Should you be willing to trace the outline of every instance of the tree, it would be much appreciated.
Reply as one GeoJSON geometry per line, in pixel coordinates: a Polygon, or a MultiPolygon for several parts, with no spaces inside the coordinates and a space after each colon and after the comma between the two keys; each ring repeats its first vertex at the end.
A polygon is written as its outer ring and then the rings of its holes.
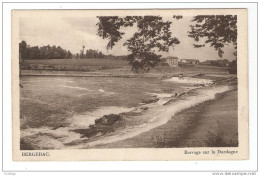
{"type": "Polygon", "coordinates": [[[40,50],[38,46],[34,46],[32,47],[28,47],[27,56],[26,54],[26,59],[41,59],[42,57],[40,50]]]}
{"type": "Polygon", "coordinates": [[[85,46],[83,44],[82,49],[83,47],[82,51],[81,56],[82,59],[85,58],[84,51],[85,46]]]}
{"type": "Polygon", "coordinates": [[[72,54],[69,49],[66,56],[66,59],[72,59],[72,54]]]}
{"type": "Polygon", "coordinates": [[[57,48],[54,44],[51,48],[51,50],[49,55],[49,59],[64,59],[66,55],[66,51],[59,46],[57,48]]]}
{"type": "Polygon", "coordinates": [[[234,60],[230,63],[229,68],[229,73],[232,74],[237,74],[237,60],[234,60]]]}
{"type": "MultiPolygon", "coordinates": [[[[24,64],[24,62],[23,62],[27,55],[27,43],[24,41],[23,41],[19,43],[19,78],[21,75],[21,68],[24,64]]],[[[20,86],[22,85],[20,84],[19,84],[20,86]]]]}
{"type": "Polygon", "coordinates": [[[19,43],[19,53],[21,60],[22,60],[26,59],[27,51],[27,43],[24,41],[23,41],[19,43]]]}
{"type": "MultiPolygon", "coordinates": [[[[214,49],[218,51],[218,56],[222,57],[223,53],[223,47],[231,43],[234,45],[235,49],[237,49],[237,16],[235,15],[200,15],[193,17],[192,22],[196,22],[196,24],[190,26],[192,30],[188,32],[188,36],[194,38],[194,40],[198,43],[201,38],[205,38],[204,44],[194,44],[194,47],[197,48],[203,47],[207,44],[210,44],[210,46],[216,48],[214,49]]],[[[236,56],[237,52],[232,53],[236,56]]]]}
{"type": "Polygon", "coordinates": [[[80,50],[80,53],[79,58],[82,59],[84,58],[84,55],[83,50],[80,50]]]}
{"type": "Polygon", "coordinates": [[[51,48],[48,44],[47,46],[44,46],[40,48],[41,56],[43,59],[50,59],[51,52],[51,48]]]}
{"type": "Polygon", "coordinates": [[[85,57],[88,58],[103,58],[103,54],[100,50],[100,52],[97,50],[90,49],[86,50],[86,52],[85,57]]]}
{"type": "Polygon", "coordinates": [[[68,53],[64,48],[63,50],[60,46],[56,47],[54,44],[52,47],[49,45],[40,47],[38,46],[34,46],[32,47],[29,45],[24,41],[23,41],[19,43],[19,52],[20,58],[21,60],[30,59],[63,59],[69,54],[73,55],[71,54],[73,53],[68,53]]]}
{"type": "Polygon", "coordinates": [[[104,39],[108,37],[109,41],[107,45],[107,49],[112,49],[116,42],[120,40],[125,33],[121,32],[120,29],[122,27],[132,27],[136,24],[138,31],[129,39],[124,43],[124,47],[125,45],[131,53],[128,57],[129,64],[131,65],[134,72],[139,72],[140,70],[149,71],[151,67],[155,67],[160,60],[161,56],[155,53],[158,52],[168,52],[170,47],[174,47],[174,44],[178,44],[180,43],[178,39],[171,36],[170,27],[172,22],[168,21],[164,21],[161,16],[128,16],[124,17],[112,16],[98,16],[99,22],[97,23],[98,29],[97,35],[104,39]]]}
{"type": "Polygon", "coordinates": [[[104,58],[104,56],[102,52],[100,51],[98,54],[99,59],[100,58],[104,58]]]}

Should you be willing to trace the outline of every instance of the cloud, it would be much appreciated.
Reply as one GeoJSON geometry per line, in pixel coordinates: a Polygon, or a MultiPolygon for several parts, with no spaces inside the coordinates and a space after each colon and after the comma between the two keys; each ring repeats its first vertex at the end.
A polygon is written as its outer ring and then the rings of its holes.
{"type": "MultiPolygon", "coordinates": [[[[97,31],[97,25],[98,19],[95,17],[54,17],[50,18],[49,16],[41,17],[34,16],[32,17],[20,18],[20,40],[25,40],[29,45],[34,46],[53,45],[60,46],[65,49],[69,50],[73,53],[79,53],[83,45],[85,45],[87,49],[97,49],[105,54],[124,55],[130,53],[123,44],[137,31],[136,27],[123,28],[122,31],[126,33],[119,42],[118,41],[112,50],[106,50],[106,46],[109,41],[96,35],[97,31]]],[[[192,17],[185,17],[179,20],[175,20],[170,16],[163,18],[172,21],[171,30],[173,36],[179,38],[180,44],[170,49],[170,51],[166,53],[162,53],[163,56],[176,56],[180,58],[193,58],[201,60],[201,61],[211,59],[218,59],[218,55],[214,48],[207,46],[199,49],[192,47],[195,43],[194,39],[188,37],[187,33],[190,29],[191,21],[192,17]]],[[[223,58],[234,59],[233,53],[235,48],[231,45],[224,48],[224,53],[225,51],[223,58]]]]}
{"type": "Polygon", "coordinates": [[[96,24],[98,23],[98,19],[96,18],[82,17],[78,18],[72,17],[64,17],[63,19],[71,25],[71,27],[72,27],[83,32],[88,32],[95,33],[97,32],[97,28],[96,24]]]}
{"type": "MultiPolygon", "coordinates": [[[[57,17],[49,18],[42,18],[40,19],[36,17],[32,17],[28,18],[20,18],[20,40],[25,40],[29,45],[33,46],[37,45],[41,46],[46,45],[53,45],[60,46],[65,49],[72,51],[73,53],[77,53],[81,50],[83,45],[85,45],[87,49],[97,49],[105,53],[112,53],[117,51],[117,49],[110,51],[106,51],[106,47],[108,40],[104,40],[96,35],[97,31],[97,27],[96,26],[97,20],[92,18],[63,18],[57,17]]],[[[122,49],[118,54],[121,54],[122,49]]]]}

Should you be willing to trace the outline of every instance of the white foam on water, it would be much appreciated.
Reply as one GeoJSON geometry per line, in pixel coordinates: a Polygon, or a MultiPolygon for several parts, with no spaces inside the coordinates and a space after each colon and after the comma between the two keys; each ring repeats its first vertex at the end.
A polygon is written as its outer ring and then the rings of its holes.
{"type": "Polygon", "coordinates": [[[102,89],[99,89],[100,92],[106,92],[102,89]]]}
{"type": "Polygon", "coordinates": [[[30,128],[21,130],[21,138],[28,137],[29,137],[29,141],[35,146],[40,149],[42,148],[46,148],[55,149],[64,148],[64,143],[68,143],[73,141],[76,139],[80,139],[80,134],[69,130],[71,129],[67,127],[56,128],[58,129],[54,130],[53,130],[49,127],[42,127],[40,128],[30,128]],[[32,136],[37,136],[36,138],[32,136]]]}
{"type": "Polygon", "coordinates": [[[72,80],[61,79],[57,78],[56,80],[69,83],[74,83],[74,81],[72,80]]]}
{"type": "Polygon", "coordinates": [[[164,93],[148,93],[155,96],[159,98],[169,98],[174,94],[164,93]]]}
{"type": "Polygon", "coordinates": [[[43,132],[47,131],[51,129],[48,127],[43,127],[39,128],[32,128],[22,129],[20,133],[21,137],[25,137],[37,134],[40,134],[41,132],[45,133],[43,132]]]}
{"type": "Polygon", "coordinates": [[[158,98],[160,99],[156,102],[156,104],[161,105],[163,105],[168,102],[173,95],[174,94],[164,93],[147,93],[149,94],[157,97],[158,98]]]}
{"type": "Polygon", "coordinates": [[[74,129],[81,129],[79,128],[87,129],[90,124],[94,124],[96,119],[97,119],[104,116],[105,115],[114,114],[118,114],[124,112],[128,112],[134,109],[135,108],[130,108],[111,106],[109,107],[103,107],[95,111],[80,115],[76,115],[66,121],[70,123],[71,124],[67,127],[61,127],[56,129],[52,129],[52,127],[48,127],[46,126],[38,128],[29,128],[21,130],[21,138],[28,137],[30,142],[39,149],[44,148],[56,149],[65,148],[64,144],[72,142],[76,140],[80,140],[81,138],[81,134],[76,132],[70,131],[74,129]]]}
{"type": "Polygon", "coordinates": [[[130,108],[113,106],[108,106],[110,107],[102,107],[94,111],[85,113],[85,114],[74,115],[73,117],[68,119],[69,124],[70,122],[70,127],[75,129],[76,128],[87,128],[89,125],[94,124],[95,124],[95,120],[104,116],[104,115],[115,114],[119,114],[124,112],[128,112],[134,110],[134,108],[130,108]]]}
{"type": "Polygon", "coordinates": [[[186,99],[182,99],[171,104],[163,106],[161,106],[157,109],[155,108],[150,111],[142,116],[137,118],[147,118],[149,123],[142,124],[142,125],[129,128],[125,128],[123,133],[118,132],[115,134],[111,136],[105,137],[96,141],[90,142],[86,144],[82,144],[76,147],[84,148],[93,146],[98,145],[106,144],[123,140],[136,136],[144,132],[146,132],[152,129],[167,123],[170,119],[174,118],[174,115],[179,112],[187,108],[189,108],[205,101],[214,99],[216,94],[225,92],[230,90],[232,89],[228,86],[223,86],[219,87],[214,87],[210,89],[202,89],[197,91],[198,95],[186,97],[186,99]]]}
{"type": "Polygon", "coordinates": [[[108,92],[102,89],[97,90],[102,93],[104,93],[105,96],[109,96],[117,94],[118,93],[112,92],[108,92]]]}
{"type": "Polygon", "coordinates": [[[213,82],[212,80],[206,79],[195,78],[189,77],[183,77],[181,78],[177,77],[173,77],[171,78],[163,81],[169,81],[178,83],[193,84],[212,84],[213,82]]]}
{"type": "Polygon", "coordinates": [[[64,145],[59,141],[49,136],[37,136],[37,139],[33,140],[32,138],[29,138],[30,143],[33,144],[34,148],[38,149],[36,150],[51,149],[60,149],[64,148],[64,145]]]}
{"type": "Polygon", "coordinates": [[[77,95],[79,97],[85,96],[91,94],[91,93],[86,94],[88,93],[85,93],[77,95]]]}
{"type": "Polygon", "coordinates": [[[111,92],[105,92],[105,96],[111,96],[119,93],[111,92]]]}
{"type": "Polygon", "coordinates": [[[184,90],[188,91],[200,88],[203,86],[190,86],[188,87],[183,87],[184,90]]]}
{"type": "MultiPolygon", "coordinates": [[[[162,105],[163,105],[169,101],[171,99],[165,100],[166,99],[161,99],[156,102],[156,103],[161,106],[162,105]]],[[[173,99],[173,98],[172,97],[172,99],[173,99]]]]}
{"type": "Polygon", "coordinates": [[[62,87],[66,88],[75,89],[81,90],[94,91],[89,89],[88,89],[84,87],[71,86],[63,85],[59,85],[62,87]]]}

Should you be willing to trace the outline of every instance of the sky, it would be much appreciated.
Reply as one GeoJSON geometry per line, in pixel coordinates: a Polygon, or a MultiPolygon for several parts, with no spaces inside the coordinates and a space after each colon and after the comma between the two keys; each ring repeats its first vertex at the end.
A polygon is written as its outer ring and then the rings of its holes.
{"type": "MultiPolygon", "coordinates": [[[[19,41],[25,40],[29,46],[34,46],[53,45],[60,46],[64,49],[69,50],[74,54],[79,53],[83,45],[85,45],[86,49],[95,49],[101,51],[105,54],[122,55],[130,54],[129,52],[123,44],[128,39],[137,31],[136,27],[123,28],[122,31],[126,33],[121,40],[117,43],[112,50],[107,50],[106,46],[109,40],[103,39],[97,35],[97,27],[98,19],[95,17],[66,17],[54,16],[51,18],[48,16],[39,18],[36,16],[30,17],[20,18],[19,25],[19,41]]],[[[181,44],[176,45],[167,52],[161,53],[163,57],[174,56],[183,59],[199,59],[200,61],[220,59],[217,52],[214,48],[207,46],[200,48],[194,48],[192,44],[196,44],[193,38],[188,37],[188,32],[190,29],[191,22],[192,17],[185,16],[179,20],[174,19],[171,17],[162,17],[166,20],[172,21],[171,30],[173,37],[177,37],[181,44]]],[[[234,48],[232,44],[225,46],[222,59],[234,60],[235,58],[233,54],[234,48]]]]}

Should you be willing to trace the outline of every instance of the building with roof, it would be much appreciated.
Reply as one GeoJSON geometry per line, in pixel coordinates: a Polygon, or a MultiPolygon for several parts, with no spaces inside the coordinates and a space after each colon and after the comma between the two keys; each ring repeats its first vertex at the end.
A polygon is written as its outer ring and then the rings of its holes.
{"type": "Polygon", "coordinates": [[[181,59],[180,62],[182,64],[187,64],[192,65],[199,64],[200,63],[198,59],[181,59]]]}
{"type": "Polygon", "coordinates": [[[178,57],[174,57],[170,56],[165,58],[166,60],[166,61],[170,67],[178,67],[179,58],[178,57]]]}

